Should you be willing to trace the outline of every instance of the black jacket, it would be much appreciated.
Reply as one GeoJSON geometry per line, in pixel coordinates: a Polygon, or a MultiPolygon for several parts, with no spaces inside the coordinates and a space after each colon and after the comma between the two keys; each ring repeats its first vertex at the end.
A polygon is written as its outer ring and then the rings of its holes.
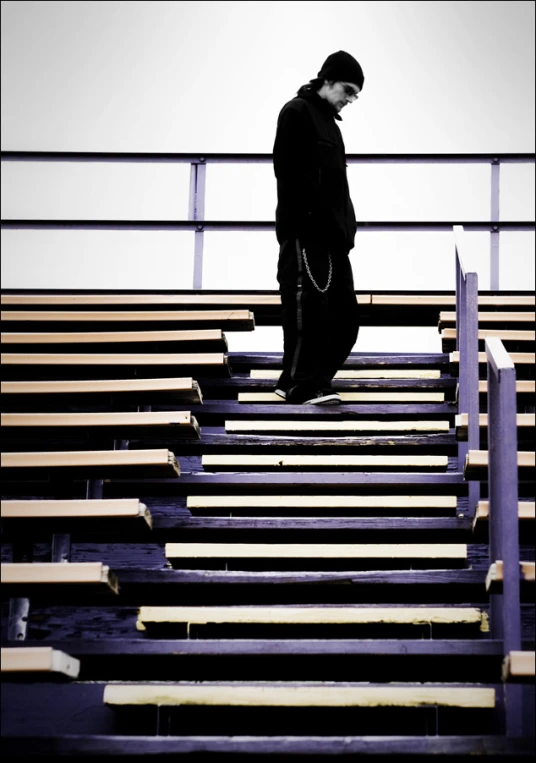
{"type": "Polygon", "coordinates": [[[279,115],[273,153],[274,169],[277,181],[276,235],[280,244],[290,238],[298,237],[303,246],[348,252],[354,245],[356,226],[355,212],[350,198],[346,170],[345,150],[341,132],[335,120],[341,119],[329,103],[308,86],[303,86],[297,96],[284,105],[279,115]]]}

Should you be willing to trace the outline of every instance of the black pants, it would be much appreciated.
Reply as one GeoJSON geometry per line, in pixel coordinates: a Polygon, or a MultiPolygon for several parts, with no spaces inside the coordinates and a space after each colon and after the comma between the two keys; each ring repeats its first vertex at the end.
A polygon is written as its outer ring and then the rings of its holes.
{"type": "Polygon", "coordinates": [[[298,240],[287,240],[280,248],[277,277],[279,282],[282,305],[282,321],[284,340],[283,371],[278,384],[286,390],[295,385],[308,391],[329,390],[334,376],[344,363],[357,339],[359,327],[359,316],[350,261],[346,252],[331,252],[332,270],[331,283],[326,292],[322,293],[313,284],[311,274],[320,289],[325,289],[329,275],[329,257],[326,251],[307,250],[306,255],[311,276],[308,272],[298,240]]]}

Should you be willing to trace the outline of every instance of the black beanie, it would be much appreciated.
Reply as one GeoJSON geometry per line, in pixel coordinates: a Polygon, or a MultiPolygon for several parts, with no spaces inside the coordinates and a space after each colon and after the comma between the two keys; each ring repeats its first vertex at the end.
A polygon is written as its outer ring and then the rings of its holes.
{"type": "Polygon", "coordinates": [[[357,60],[347,52],[341,50],[328,56],[317,76],[323,79],[333,81],[344,81],[358,85],[361,90],[364,82],[364,75],[361,67],[357,60]]]}

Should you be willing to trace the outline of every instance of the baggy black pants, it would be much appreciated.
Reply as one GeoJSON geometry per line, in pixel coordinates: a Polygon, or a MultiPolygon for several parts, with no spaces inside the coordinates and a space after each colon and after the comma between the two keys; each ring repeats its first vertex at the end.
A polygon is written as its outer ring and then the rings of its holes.
{"type": "MultiPolygon", "coordinates": [[[[280,248],[277,277],[279,282],[282,305],[282,321],[284,341],[283,370],[278,386],[288,389],[293,386],[312,392],[329,390],[334,376],[342,366],[356,342],[359,328],[359,316],[350,261],[346,252],[331,254],[332,266],[331,284],[325,293],[320,293],[315,287],[307,270],[299,240],[293,239],[284,242],[280,248]]],[[[307,250],[306,255],[311,273],[318,286],[323,290],[328,280],[329,270],[329,260],[327,251],[307,250]]]]}

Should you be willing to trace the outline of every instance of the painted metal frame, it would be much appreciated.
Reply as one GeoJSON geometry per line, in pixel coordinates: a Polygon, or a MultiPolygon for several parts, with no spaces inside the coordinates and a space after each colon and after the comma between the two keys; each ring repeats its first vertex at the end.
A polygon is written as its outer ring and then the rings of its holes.
{"type": "MultiPolygon", "coordinates": [[[[518,487],[516,397],[516,374],[514,365],[501,340],[497,338],[489,338],[485,343],[487,362],[488,394],[488,442],[489,460],[488,469],[489,499],[489,556],[490,566],[499,560],[503,561],[503,574],[502,593],[490,593],[490,635],[492,639],[503,639],[504,656],[522,649],[521,628],[519,532],[518,525],[518,487]]],[[[522,696],[523,688],[520,684],[504,682],[504,694],[506,721],[506,734],[513,737],[522,736],[523,730],[522,696]]]]}
{"type": "MultiPolygon", "coordinates": [[[[459,371],[458,412],[468,414],[468,440],[458,442],[458,470],[463,473],[466,456],[469,450],[478,450],[480,443],[479,410],[478,320],[478,273],[467,271],[463,259],[467,260],[462,226],[454,226],[456,282],[456,348],[459,352],[459,371]]],[[[469,496],[469,516],[474,517],[480,495],[480,484],[474,480],[469,482],[468,490],[469,496]]]]}
{"type": "MultiPolygon", "coordinates": [[[[204,231],[241,230],[256,230],[267,231],[274,230],[274,221],[205,221],[206,168],[208,163],[225,164],[272,164],[272,154],[244,154],[214,153],[205,155],[177,153],[81,152],[2,151],[0,157],[1,161],[77,162],[190,163],[190,168],[189,220],[176,221],[82,220],[1,220],[1,227],[8,229],[115,229],[194,230],[194,247],[193,289],[202,289],[204,236],[204,231]]],[[[449,231],[455,225],[462,225],[467,230],[490,231],[490,289],[499,290],[499,238],[501,230],[531,231],[535,229],[534,221],[499,222],[500,176],[500,165],[507,163],[534,163],[536,155],[527,153],[489,154],[347,154],[347,164],[440,164],[489,164],[491,168],[490,221],[440,222],[358,222],[357,231],[395,231],[404,230],[449,231]]]]}

